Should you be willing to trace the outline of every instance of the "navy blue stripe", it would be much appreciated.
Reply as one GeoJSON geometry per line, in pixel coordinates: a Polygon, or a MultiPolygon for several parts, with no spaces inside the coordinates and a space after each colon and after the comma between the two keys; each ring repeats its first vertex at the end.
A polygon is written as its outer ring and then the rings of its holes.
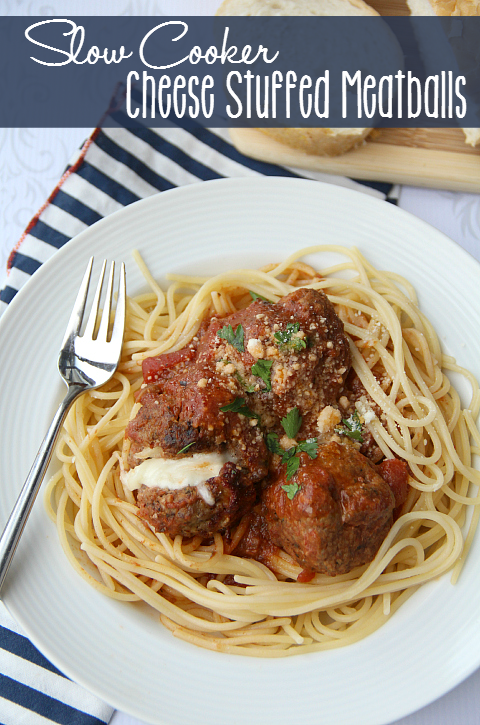
{"type": "Polygon", "coordinates": [[[89,226],[98,221],[103,217],[101,215],[77,199],[71,196],[60,189],[55,196],[52,202],[52,204],[65,211],[89,226]]]}
{"type": "MultiPolygon", "coordinates": [[[[303,178],[302,176],[276,165],[258,161],[245,156],[236,150],[232,144],[226,142],[214,134],[208,129],[203,127],[192,119],[186,118],[179,121],[172,116],[170,120],[174,121],[171,125],[176,125],[190,133],[199,140],[230,159],[261,174],[269,176],[282,176],[294,178],[303,178]]],[[[130,130],[137,127],[136,122],[129,118],[124,114],[115,114],[113,117],[122,125],[130,130]]],[[[132,90],[132,97],[139,103],[142,99],[142,95],[136,90],[132,90]]],[[[138,126],[143,126],[140,122],[138,126]]],[[[190,157],[185,157],[190,161],[190,157]]],[[[190,170],[187,165],[187,170],[190,170]]]]}
{"type": "MultiPolygon", "coordinates": [[[[187,118],[176,121],[176,125],[192,134],[196,138],[230,159],[264,175],[278,175],[293,178],[305,178],[301,174],[297,174],[281,166],[258,161],[244,155],[237,151],[236,148],[191,119],[187,118]]],[[[169,144],[140,123],[129,118],[124,113],[116,112],[112,116],[118,123],[151,145],[158,151],[168,156],[201,179],[206,180],[211,177],[202,175],[201,170],[194,170],[192,162],[195,163],[191,158],[182,152],[178,159],[168,153],[169,144]]],[[[359,184],[379,191],[387,196],[393,185],[388,183],[358,180],[354,181],[359,184]]],[[[139,94],[136,101],[142,100],[139,94]]],[[[131,94],[135,98],[136,90],[131,94]]]]}
{"type": "Polygon", "coordinates": [[[95,139],[95,144],[106,153],[135,172],[139,176],[151,185],[161,191],[173,188],[174,185],[156,173],[135,156],[126,150],[102,132],[100,132],[95,139]]]}
{"type": "Polygon", "coordinates": [[[0,625],[0,647],[9,652],[44,668],[62,677],[66,677],[45,658],[27,638],[0,625]]]}
{"type": "Polygon", "coordinates": [[[105,721],[93,716],[80,711],[47,695],[14,680],[6,676],[0,674],[0,696],[52,721],[61,725],[105,725],[105,721]]]}
{"type": "Polygon", "coordinates": [[[117,201],[124,206],[139,200],[140,197],[137,196],[113,179],[97,169],[84,160],[75,173],[117,201]]]}
{"type": "Polygon", "coordinates": [[[13,299],[16,294],[19,291],[7,285],[1,290],[0,291],[0,301],[5,302],[3,303],[9,304],[13,299]]]}
{"type": "Polygon", "coordinates": [[[40,220],[37,220],[33,227],[29,230],[29,234],[38,239],[58,249],[62,247],[65,243],[69,241],[71,238],[54,229],[40,220]]]}
{"type": "Polygon", "coordinates": [[[223,178],[221,174],[218,173],[206,165],[194,159],[179,148],[140,123],[127,118],[123,113],[117,112],[111,115],[119,124],[127,128],[129,132],[141,139],[161,154],[165,156],[201,180],[209,180],[223,178]]]}
{"type": "Polygon", "coordinates": [[[16,268],[30,275],[32,275],[40,267],[42,263],[32,258],[22,254],[19,252],[14,252],[11,263],[11,266],[16,268]]]}

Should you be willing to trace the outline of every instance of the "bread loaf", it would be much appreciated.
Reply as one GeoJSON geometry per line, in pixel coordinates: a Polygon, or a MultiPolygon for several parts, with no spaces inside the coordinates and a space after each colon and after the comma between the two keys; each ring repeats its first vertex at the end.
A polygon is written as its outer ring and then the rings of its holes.
{"type": "Polygon", "coordinates": [[[375,10],[362,0],[224,0],[216,14],[220,16],[345,16],[368,15],[379,15],[375,10]]]}
{"type": "Polygon", "coordinates": [[[362,142],[372,130],[371,128],[294,128],[257,129],[277,141],[290,147],[301,150],[308,154],[320,156],[334,156],[342,154],[362,142]]]}
{"type": "Polygon", "coordinates": [[[480,14],[480,0],[406,0],[411,11],[412,15],[429,15],[450,16],[471,16],[480,14]]]}
{"type": "MultiPolygon", "coordinates": [[[[358,16],[379,15],[376,11],[362,0],[224,0],[216,14],[222,16],[358,16]]],[[[370,128],[263,128],[258,130],[279,142],[296,149],[319,156],[333,156],[342,154],[362,142],[373,129],[370,128]]]]}
{"type": "MultiPolygon", "coordinates": [[[[480,15],[480,0],[407,0],[408,5],[412,15],[419,16],[433,15],[446,16],[471,16],[480,15]]],[[[475,146],[480,144],[480,128],[464,128],[465,140],[468,145],[475,146]]]]}

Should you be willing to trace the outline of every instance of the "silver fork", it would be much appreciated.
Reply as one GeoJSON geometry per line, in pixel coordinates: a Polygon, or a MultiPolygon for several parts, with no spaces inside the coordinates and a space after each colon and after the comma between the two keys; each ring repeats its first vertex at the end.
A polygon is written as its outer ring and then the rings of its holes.
{"type": "Polygon", "coordinates": [[[125,324],[126,289],[125,267],[122,262],[117,303],[112,333],[109,341],[108,336],[112,302],[114,277],[114,262],[111,266],[107,287],[106,296],[98,332],[94,338],[106,266],[104,261],[89,317],[83,335],[79,335],[83,319],[93,264],[93,256],[89,262],[68,323],[58,360],[58,366],[61,376],[68,387],[67,392],[55,415],[39,450],[0,539],[0,591],[3,585],[4,580],[49,463],[58,434],[71,405],[82,393],[96,388],[107,382],[115,372],[120,358],[125,324]]]}

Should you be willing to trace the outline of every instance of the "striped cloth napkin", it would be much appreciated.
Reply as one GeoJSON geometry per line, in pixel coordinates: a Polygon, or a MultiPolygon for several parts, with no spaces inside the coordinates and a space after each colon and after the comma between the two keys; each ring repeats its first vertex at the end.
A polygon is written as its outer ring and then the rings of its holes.
{"type": "MultiPolygon", "coordinates": [[[[166,129],[150,129],[139,124],[133,128],[126,128],[126,118],[117,112],[115,127],[95,130],[74,158],[48,199],[30,223],[9,257],[7,283],[0,292],[0,314],[39,267],[73,237],[93,223],[137,200],[177,186],[226,177],[284,176],[325,181],[355,189],[395,203],[395,193],[390,184],[356,182],[348,179],[269,164],[253,160],[240,154],[231,143],[226,129],[206,129],[191,122],[166,129]]],[[[0,603],[0,725],[46,725],[51,722],[66,725],[97,725],[108,722],[112,714],[112,709],[63,676],[24,636],[0,603]]]]}
{"type": "Polygon", "coordinates": [[[72,161],[50,196],[30,223],[9,257],[7,268],[7,283],[0,293],[0,314],[31,275],[59,248],[91,224],[133,202],[161,191],[201,181],[229,177],[285,176],[292,178],[305,178],[332,183],[361,191],[396,204],[395,188],[390,184],[371,182],[357,182],[346,178],[269,164],[251,159],[239,153],[231,143],[226,129],[206,129],[192,122],[166,129],[149,129],[139,123],[133,128],[126,128],[127,117],[120,113],[115,113],[116,127],[95,130],[72,161]]]}

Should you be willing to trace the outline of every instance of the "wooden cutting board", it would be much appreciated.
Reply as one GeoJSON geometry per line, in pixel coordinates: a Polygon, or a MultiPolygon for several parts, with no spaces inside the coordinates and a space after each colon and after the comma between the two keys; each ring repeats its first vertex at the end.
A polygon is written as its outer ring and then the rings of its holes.
{"type": "Polygon", "coordinates": [[[375,130],[360,147],[337,157],[318,157],[286,146],[272,139],[256,129],[231,129],[230,133],[233,143],[240,152],[258,159],[272,163],[373,181],[405,184],[457,191],[463,191],[480,193],[480,147],[473,148],[465,144],[463,132],[459,129],[389,129],[375,130]]]}
{"type": "MultiPolygon", "coordinates": [[[[360,147],[337,157],[321,157],[310,155],[283,145],[255,129],[232,129],[230,133],[234,144],[242,153],[264,161],[361,179],[468,192],[480,192],[480,146],[473,148],[465,144],[462,129],[389,129],[375,130],[360,147]]],[[[382,15],[409,15],[405,0],[367,0],[382,15]]]]}

